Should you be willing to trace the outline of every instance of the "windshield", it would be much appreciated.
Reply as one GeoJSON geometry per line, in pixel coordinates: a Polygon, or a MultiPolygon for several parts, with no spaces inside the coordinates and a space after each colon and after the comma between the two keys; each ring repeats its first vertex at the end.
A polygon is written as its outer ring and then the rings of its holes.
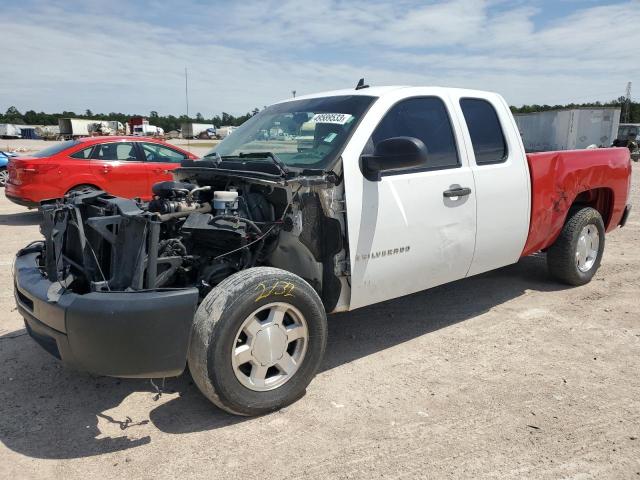
{"type": "Polygon", "coordinates": [[[284,165],[302,168],[326,169],[340,153],[350,135],[376,97],[357,95],[326,97],[291,101],[271,106],[251,118],[233,132],[205,156],[233,157],[242,154],[274,153],[284,165]]]}
{"type": "Polygon", "coordinates": [[[39,152],[30,155],[33,157],[42,158],[51,156],[61,152],[71,147],[79,144],[80,142],[76,140],[69,140],[54,145],[39,151],[39,152]]]}
{"type": "Polygon", "coordinates": [[[618,139],[626,140],[630,136],[634,136],[637,138],[640,132],[640,127],[633,125],[624,125],[619,127],[618,135],[618,139]]]}

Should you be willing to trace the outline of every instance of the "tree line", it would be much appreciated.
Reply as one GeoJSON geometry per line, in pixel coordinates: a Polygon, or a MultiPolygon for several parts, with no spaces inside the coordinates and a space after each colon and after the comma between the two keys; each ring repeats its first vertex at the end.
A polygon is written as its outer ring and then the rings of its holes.
{"type": "MultiPolygon", "coordinates": [[[[117,120],[124,124],[134,115],[112,112],[107,114],[101,113],[95,113],[88,109],[81,113],[66,111],[51,114],[29,110],[22,114],[16,107],[10,106],[4,114],[0,114],[0,123],[4,123],[36,125],[58,125],[58,118],[81,118],[101,120],[117,120]]],[[[146,116],[151,124],[163,128],[165,132],[181,129],[181,123],[192,122],[213,124],[217,127],[231,125],[236,127],[260,111],[256,107],[252,111],[240,116],[237,116],[224,112],[211,118],[205,118],[200,112],[194,117],[187,116],[161,115],[156,111],[152,111],[146,116]]],[[[625,97],[621,97],[604,103],[599,101],[579,104],[573,103],[562,105],[541,105],[535,104],[518,107],[511,106],[512,113],[527,113],[560,109],[580,108],[615,107],[623,108],[625,97]]],[[[630,107],[629,123],[640,123],[640,102],[631,102],[630,107]]]]}
{"type": "MultiPolygon", "coordinates": [[[[60,113],[48,113],[31,110],[22,113],[14,106],[10,106],[4,114],[0,114],[0,123],[8,123],[22,125],[58,125],[58,118],[79,118],[101,120],[119,121],[124,124],[132,117],[141,115],[112,112],[107,114],[103,113],[95,113],[88,109],[81,113],[70,111],[64,111],[60,113]]],[[[169,115],[161,115],[156,111],[152,111],[147,115],[142,115],[149,119],[150,124],[163,128],[165,132],[180,129],[182,123],[192,122],[212,124],[217,127],[224,126],[237,126],[243,123],[249,118],[260,111],[256,108],[242,116],[235,116],[225,112],[212,118],[206,118],[199,112],[194,117],[183,115],[179,116],[169,115]]]]}

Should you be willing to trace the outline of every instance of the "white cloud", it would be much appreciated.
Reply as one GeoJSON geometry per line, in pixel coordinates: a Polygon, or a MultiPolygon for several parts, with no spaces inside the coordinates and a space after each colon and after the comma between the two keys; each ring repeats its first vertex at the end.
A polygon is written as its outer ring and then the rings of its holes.
{"type": "Polygon", "coordinates": [[[184,112],[184,66],[189,68],[191,114],[199,111],[206,115],[226,111],[239,114],[289,96],[293,88],[300,94],[351,86],[363,75],[370,84],[435,84],[490,89],[504,94],[510,103],[560,103],[573,100],[610,99],[622,93],[626,82],[640,76],[638,56],[640,10],[634,1],[605,6],[589,5],[567,17],[545,22],[545,28],[536,27],[535,17],[549,13],[537,6],[512,6],[502,1],[399,2],[318,0],[304,1],[241,1],[225,7],[156,4],[151,10],[133,9],[128,3],[112,3],[110,11],[103,2],[84,2],[74,9],[58,3],[43,3],[36,8],[14,9],[0,18],[0,30],[6,40],[0,52],[0,109],[15,105],[22,109],[116,111],[146,113],[151,110],[176,114],[184,112]]]}

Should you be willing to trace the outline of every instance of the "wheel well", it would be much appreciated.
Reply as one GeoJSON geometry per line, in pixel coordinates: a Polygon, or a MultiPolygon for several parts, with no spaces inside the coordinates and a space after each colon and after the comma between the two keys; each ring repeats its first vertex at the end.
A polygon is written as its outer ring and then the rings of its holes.
{"type": "Polygon", "coordinates": [[[580,207],[591,207],[598,211],[601,215],[606,228],[608,228],[609,222],[612,214],[613,206],[613,191],[609,188],[597,188],[585,191],[578,194],[573,203],[570,210],[574,210],[580,207]]]}
{"type": "Polygon", "coordinates": [[[74,190],[78,189],[82,187],[87,188],[92,188],[98,190],[102,190],[101,188],[96,185],[92,184],[86,184],[82,183],[84,184],[79,184],[72,187],[67,190],[67,194],[74,190]]]}

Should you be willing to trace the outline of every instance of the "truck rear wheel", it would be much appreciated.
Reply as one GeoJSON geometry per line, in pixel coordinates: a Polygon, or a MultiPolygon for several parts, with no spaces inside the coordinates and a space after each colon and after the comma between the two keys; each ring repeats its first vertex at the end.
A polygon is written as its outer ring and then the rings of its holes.
{"type": "Polygon", "coordinates": [[[600,265],[605,245],[605,230],[602,218],[598,211],[589,207],[571,212],[558,238],[548,250],[547,255],[547,262],[550,273],[559,280],[565,283],[576,286],[588,283],[595,274],[600,265]]]}
{"type": "Polygon", "coordinates": [[[299,277],[283,270],[265,267],[256,267],[239,272],[224,280],[209,293],[196,312],[188,356],[189,367],[195,383],[206,397],[223,410],[240,415],[259,415],[283,408],[303,396],[306,388],[315,375],[323,357],[327,335],[326,315],[320,298],[310,285],[299,277]]]}

